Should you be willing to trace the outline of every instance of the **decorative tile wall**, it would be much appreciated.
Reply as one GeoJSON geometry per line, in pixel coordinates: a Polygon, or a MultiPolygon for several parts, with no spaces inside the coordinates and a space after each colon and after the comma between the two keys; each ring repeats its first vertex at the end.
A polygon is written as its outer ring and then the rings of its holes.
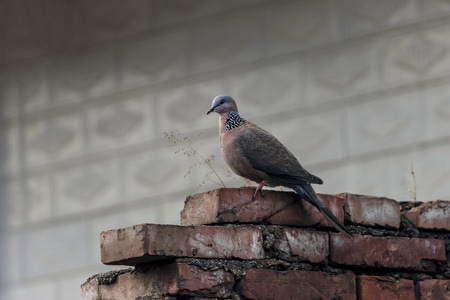
{"type": "Polygon", "coordinates": [[[324,193],[348,192],[386,196],[401,200],[412,200],[415,192],[417,200],[450,199],[450,54],[450,3],[441,0],[319,1],[141,0],[126,4],[122,1],[0,1],[0,218],[0,299],[79,299],[79,286],[87,276],[110,269],[99,262],[99,231],[145,222],[177,223],[184,199],[188,194],[219,187],[218,181],[207,166],[177,151],[163,133],[178,133],[192,141],[192,146],[202,157],[215,156],[212,165],[227,186],[242,186],[246,181],[229,174],[220,157],[216,115],[205,115],[214,96],[225,92],[236,97],[242,115],[272,132],[300,158],[304,166],[325,181],[317,190],[324,193]],[[415,169],[415,184],[410,168],[415,169]]]}

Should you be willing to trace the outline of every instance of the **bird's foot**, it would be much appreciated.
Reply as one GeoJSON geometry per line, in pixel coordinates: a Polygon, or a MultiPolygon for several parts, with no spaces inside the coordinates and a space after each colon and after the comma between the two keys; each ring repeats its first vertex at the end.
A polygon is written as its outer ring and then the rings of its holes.
{"type": "Polygon", "coordinates": [[[260,182],[256,188],[255,192],[252,198],[253,199],[257,198],[256,197],[256,195],[259,189],[260,192],[262,197],[265,197],[265,195],[262,188],[266,185],[266,183],[264,180],[260,182]]]}
{"type": "Polygon", "coordinates": [[[265,195],[262,188],[266,185],[266,183],[265,181],[261,181],[257,186],[244,186],[244,188],[248,188],[255,189],[255,191],[252,197],[252,199],[253,201],[256,197],[258,191],[260,191],[262,197],[265,197],[265,195]]]}

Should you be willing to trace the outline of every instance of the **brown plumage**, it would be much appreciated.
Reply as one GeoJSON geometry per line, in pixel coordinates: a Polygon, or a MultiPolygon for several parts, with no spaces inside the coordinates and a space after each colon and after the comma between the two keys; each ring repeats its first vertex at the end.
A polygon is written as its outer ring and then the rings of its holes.
{"type": "Polygon", "coordinates": [[[265,185],[273,187],[278,186],[284,186],[293,189],[305,200],[314,205],[337,230],[348,236],[352,236],[342,223],[338,220],[317,195],[311,185],[324,183],[321,179],[305,170],[293,154],[279,141],[271,134],[254,124],[240,117],[236,104],[233,98],[229,96],[220,95],[214,98],[211,108],[207,113],[216,112],[220,115],[219,126],[221,152],[224,160],[236,174],[259,183],[257,190],[265,185]]]}

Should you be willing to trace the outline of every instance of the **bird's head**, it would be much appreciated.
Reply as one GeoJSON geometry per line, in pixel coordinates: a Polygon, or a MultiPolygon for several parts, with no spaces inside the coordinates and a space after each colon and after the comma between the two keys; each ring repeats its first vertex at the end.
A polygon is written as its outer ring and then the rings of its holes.
{"type": "Polygon", "coordinates": [[[212,112],[216,112],[219,114],[227,113],[231,111],[237,111],[237,107],[236,103],[232,97],[224,95],[218,95],[213,99],[211,108],[207,111],[207,115],[208,114],[212,112]]]}

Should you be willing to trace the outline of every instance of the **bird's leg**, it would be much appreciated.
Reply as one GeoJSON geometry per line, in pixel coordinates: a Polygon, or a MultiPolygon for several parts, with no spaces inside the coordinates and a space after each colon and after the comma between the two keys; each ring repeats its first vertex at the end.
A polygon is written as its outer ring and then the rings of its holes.
{"type": "Polygon", "coordinates": [[[255,191],[252,197],[252,199],[253,201],[256,197],[258,191],[260,191],[262,197],[265,197],[265,195],[262,189],[266,184],[267,183],[263,180],[256,186],[241,186],[241,188],[244,188],[255,189],[255,191]]]}
{"type": "Polygon", "coordinates": [[[253,196],[252,199],[255,199],[256,197],[256,193],[257,195],[258,189],[261,193],[261,196],[264,197],[265,197],[264,193],[262,189],[266,184],[266,183],[264,180],[262,181],[258,184],[256,188],[253,196]]]}

